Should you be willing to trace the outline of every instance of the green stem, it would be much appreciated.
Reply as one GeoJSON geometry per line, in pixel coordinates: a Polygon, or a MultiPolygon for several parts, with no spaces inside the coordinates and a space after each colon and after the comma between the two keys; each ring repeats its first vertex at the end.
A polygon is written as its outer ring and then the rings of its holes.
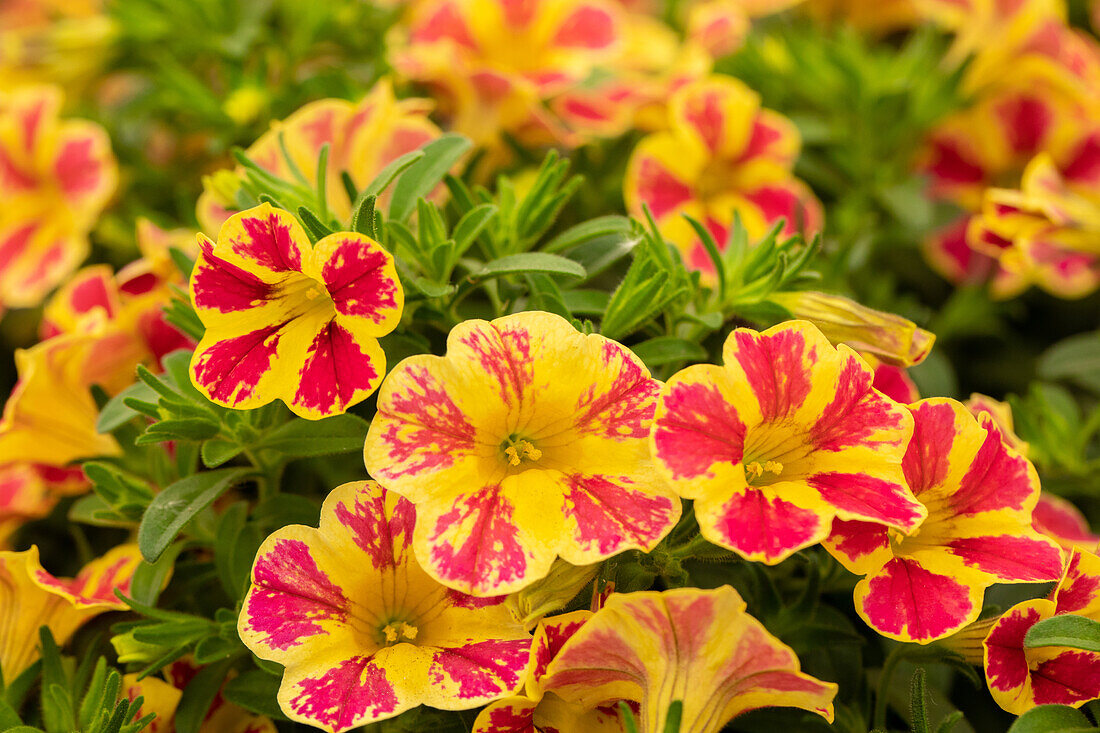
{"type": "Polygon", "coordinates": [[[282,460],[271,464],[261,460],[258,453],[250,449],[241,451],[257,470],[260,475],[257,480],[258,490],[258,497],[261,502],[278,494],[280,490],[281,475],[285,464],[282,460]]]}
{"type": "Polygon", "coordinates": [[[872,728],[886,730],[886,724],[888,691],[897,665],[905,658],[906,644],[898,644],[891,651],[885,659],[877,690],[873,718],[872,728]]]}

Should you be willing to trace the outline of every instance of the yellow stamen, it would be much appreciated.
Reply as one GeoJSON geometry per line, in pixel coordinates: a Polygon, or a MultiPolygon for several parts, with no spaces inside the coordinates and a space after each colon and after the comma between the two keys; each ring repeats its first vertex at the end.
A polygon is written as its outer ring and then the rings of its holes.
{"type": "Polygon", "coordinates": [[[753,461],[745,466],[745,472],[748,480],[752,481],[759,478],[766,472],[779,476],[783,470],[783,465],[777,461],[769,460],[762,465],[757,461],[753,461]]]}
{"type": "Polygon", "coordinates": [[[520,465],[524,459],[528,459],[532,461],[538,461],[542,456],[542,451],[526,440],[520,439],[505,449],[504,452],[509,460],[509,464],[514,467],[520,465]]]}
{"type": "Polygon", "coordinates": [[[394,644],[404,640],[411,641],[415,640],[418,633],[418,628],[403,621],[392,621],[381,630],[388,644],[394,644]]]}

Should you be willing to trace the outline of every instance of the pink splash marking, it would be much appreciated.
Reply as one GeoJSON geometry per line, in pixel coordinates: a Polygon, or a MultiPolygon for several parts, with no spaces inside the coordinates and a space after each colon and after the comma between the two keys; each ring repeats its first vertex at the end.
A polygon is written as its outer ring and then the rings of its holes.
{"type": "Polygon", "coordinates": [[[841,553],[852,560],[856,561],[879,550],[889,547],[888,528],[881,524],[852,520],[834,519],[829,539],[836,551],[841,553]]]}
{"type": "Polygon", "coordinates": [[[988,255],[973,250],[968,243],[966,234],[971,217],[963,216],[953,224],[934,234],[928,243],[929,254],[934,260],[935,265],[945,272],[946,277],[955,282],[978,282],[984,280],[993,273],[996,263],[994,259],[988,255]]]}
{"type": "Polygon", "coordinates": [[[694,478],[709,473],[710,467],[716,463],[739,463],[743,457],[746,428],[740,419],[734,406],[726,401],[716,386],[703,383],[675,382],[661,398],[665,411],[654,423],[655,456],[671,472],[674,479],[694,478]]]}
{"type": "Polygon", "coordinates": [[[138,320],[137,329],[142,339],[155,359],[158,369],[162,369],[161,358],[174,351],[180,349],[194,350],[196,342],[168,323],[162,310],[158,309],[141,315],[138,320]]]}
{"type": "Polygon", "coordinates": [[[740,493],[735,493],[718,509],[718,514],[712,521],[714,527],[721,537],[722,543],[742,553],[756,556],[761,555],[772,560],[783,557],[819,539],[823,520],[815,513],[776,497],[768,497],[760,490],[749,488],[740,493]]]}
{"type": "Polygon", "coordinates": [[[823,472],[808,477],[808,484],[818,490],[824,500],[840,512],[849,514],[854,518],[870,520],[904,529],[915,527],[923,519],[919,504],[908,498],[902,485],[865,474],[853,473],[823,472]]]}
{"type": "Polygon", "coordinates": [[[318,621],[331,619],[341,621],[346,618],[347,600],[340,588],[318,567],[306,543],[299,540],[279,539],[267,553],[258,556],[253,571],[253,587],[243,610],[247,629],[262,636],[261,643],[272,649],[284,650],[301,644],[304,637],[325,633],[318,621]]]}
{"type": "Polygon", "coordinates": [[[269,371],[276,354],[280,336],[279,331],[287,324],[279,323],[250,333],[216,342],[203,352],[193,370],[194,379],[204,386],[216,401],[239,404],[252,396],[262,376],[269,371]]]}
{"type": "Polygon", "coordinates": [[[1100,697],[1100,654],[1083,651],[1072,651],[1063,653],[1049,660],[1041,663],[1030,673],[1035,704],[1058,704],[1073,705],[1100,697]]]}
{"type": "Polygon", "coordinates": [[[735,331],[733,335],[736,345],[734,357],[743,369],[750,386],[759,403],[764,422],[772,422],[789,415],[802,405],[809,394],[812,383],[811,365],[819,359],[815,348],[808,345],[802,333],[792,329],[784,329],[770,335],[757,334],[746,331],[735,331]]]}
{"type": "Polygon", "coordinates": [[[863,610],[872,626],[877,630],[897,635],[907,634],[913,640],[929,640],[941,637],[965,624],[974,610],[968,587],[951,577],[930,572],[914,561],[904,558],[895,558],[882,567],[879,573],[869,579],[867,596],[863,599],[863,610]]]}
{"type": "Polygon", "coordinates": [[[909,377],[904,368],[883,364],[875,368],[872,386],[887,397],[901,404],[908,404],[920,400],[920,395],[915,384],[909,377]]]}
{"type": "Polygon", "coordinates": [[[109,318],[116,316],[115,300],[112,296],[112,288],[109,282],[109,277],[104,273],[97,271],[79,278],[69,292],[69,307],[76,313],[87,313],[98,307],[103,309],[109,318]]]}
{"type": "Polygon", "coordinates": [[[447,602],[456,607],[468,609],[481,609],[499,605],[505,602],[508,596],[493,596],[481,597],[468,595],[452,589],[447,589],[446,596],[447,602]]]}
{"type": "Polygon", "coordinates": [[[521,682],[529,660],[530,638],[512,640],[490,640],[453,648],[441,648],[434,658],[430,675],[435,683],[441,684],[448,678],[458,683],[457,698],[463,700],[489,700],[512,692],[521,682]]]}
{"type": "Polygon", "coordinates": [[[338,413],[346,409],[358,392],[372,390],[381,377],[378,365],[373,363],[371,355],[363,351],[351,332],[339,325],[334,319],[320,330],[307,351],[307,357],[299,374],[299,386],[294,397],[294,404],[323,413],[338,413]]]}
{"type": "Polygon", "coordinates": [[[336,504],[335,517],[349,532],[355,544],[363,550],[376,570],[392,569],[402,565],[407,559],[406,550],[411,542],[415,519],[415,510],[411,502],[403,498],[398,499],[389,518],[386,511],[387,490],[381,487],[375,492],[361,491],[357,494],[350,508],[344,503],[336,504]]]}
{"type": "Polygon", "coordinates": [[[1054,122],[1054,113],[1044,101],[1024,94],[1004,100],[994,106],[994,113],[1000,119],[1004,136],[1012,150],[1021,156],[1030,157],[1042,149],[1047,135],[1054,122]]]}
{"type": "Polygon", "coordinates": [[[724,140],[727,121],[721,105],[721,94],[719,90],[712,89],[704,91],[697,95],[687,98],[683,112],[686,123],[692,127],[699,135],[708,149],[712,154],[717,153],[724,140]]]}
{"type": "Polygon", "coordinates": [[[902,465],[906,481],[914,494],[918,497],[925,491],[943,485],[949,471],[948,456],[955,437],[955,413],[950,404],[938,403],[922,403],[911,409],[914,419],[914,433],[904,456],[902,465]]]}
{"type": "Polygon", "coordinates": [[[33,172],[22,169],[6,149],[0,146],[0,188],[9,193],[33,189],[38,186],[38,181],[33,172]]]}
{"type": "Polygon", "coordinates": [[[1037,539],[1007,535],[959,538],[949,542],[948,547],[953,554],[961,558],[967,565],[991,574],[1002,580],[1036,582],[1059,579],[1062,571],[1062,557],[1057,547],[1037,539]]]}
{"type": "Polygon", "coordinates": [[[1029,474],[1027,460],[1018,454],[1010,455],[997,429],[983,425],[986,434],[982,445],[960,482],[958,490],[951,497],[952,505],[959,514],[970,515],[1003,509],[1022,510],[1025,502],[1038,492],[1037,482],[1033,484],[1029,474]]]}
{"type": "Polygon", "coordinates": [[[431,563],[442,578],[474,588],[489,589],[514,582],[526,576],[527,568],[527,552],[518,540],[518,529],[512,517],[513,505],[502,496],[499,485],[491,485],[457,499],[453,508],[439,517],[429,538],[431,563]],[[470,527],[469,533],[465,540],[456,546],[452,541],[440,539],[455,525],[470,527]]]}
{"type": "Polygon", "coordinates": [[[365,719],[372,719],[392,713],[397,709],[398,700],[395,692],[385,673],[372,659],[364,657],[353,657],[330,669],[319,677],[303,679],[297,686],[300,693],[289,701],[289,706],[295,714],[335,731],[342,731],[355,726],[365,719]]]}
{"type": "Polygon", "coordinates": [[[545,675],[548,665],[558,654],[563,646],[585,623],[585,619],[576,619],[564,622],[551,618],[543,622],[542,633],[536,635],[532,657],[534,661],[531,674],[533,680],[539,680],[545,675]]]}
{"type": "Polygon", "coordinates": [[[7,271],[21,257],[27,252],[33,235],[40,225],[38,221],[32,221],[0,233],[1,237],[0,242],[0,272],[7,271]]]}
{"type": "Polygon", "coordinates": [[[548,679],[551,691],[556,688],[573,686],[594,687],[617,681],[626,681],[636,684],[647,679],[648,675],[645,663],[639,658],[637,650],[631,642],[614,631],[596,628],[587,631],[582,643],[573,644],[561,649],[557,658],[560,662],[553,676],[548,679]],[[607,662],[615,659],[613,667],[607,662]]]}
{"type": "Polygon", "coordinates": [[[614,440],[648,438],[657,398],[661,390],[660,382],[650,378],[641,365],[635,362],[618,343],[608,342],[602,346],[602,361],[607,370],[615,370],[615,377],[610,387],[598,394],[595,385],[590,385],[578,399],[573,413],[577,415],[574,424],[579,432],[599,435],[614,440]]]}
{"type": "Polygon", "coordinates": [[[476,436],[476,431],[442,385],[427,368],[420,366],[398,367],[388,380],[398,386],[379,405],[378,414],[386,418],[385,428],[380,437],[388,449],[389,461],[386,465],[372,467],[377,476],[391,479],[451,467],[458,456],[471,452],[476,436]]]}
{"type": "Polygon", "coordinates": [[[1023,647],[1024,638],[1028,630],[1042,618],[1040,610],[1033,608],[1011,609],[994,624],[984,643],[987,651],[986,675],[989,688],[1005,691],[1018,689],[1023,686],[1029,674],[1029,670],[1023,647]]]}
{"type": "Polygon", "coordinates": [[[639,161],[635,183],[640,202],[648,205],[655,220],[659,221],[669,214],[678,211],[695,197],[689,185],[679,179],[658,159],[649,155],[644,155],[639,161]]]}
{"type": "Polygon", "coordinates": [[[478,733],[558,733],[550,730],[541,731],[534,725],[534,713],[537,705],[534,701],[523,699],[512,699],[491,704],[486,710],[487,720],[482,727],[477,729],[478,733]]]}
{"type": "Polygon", "coordinates": [[[321,107],[311,118],[301,124],[300,128],[311,150],[318,151],[325,143],[334,144],[336,137],[336,124],[335,111],[330,107],[321,107]]]}
{"type": "Polygon", "coordinates": [[[618,36],[614,17],[604,9],[593,5],[581,5],[564,19],[552,42],[553,46],[569,48],[582,48],[592,50],[604,49],[612,45],[618,36]]]}
{"type": "Polygon", "coordinates": [[[194,296],[194,303],[198,309],[214,310],[222,313],[246,310],[256,307],[272,297],[272,286],[264,282],[252,273],[215,256],[213,252],[212,243],[204,239],[201,243],[202,255],[197,262],[192,275],[191,286],[194,296]]]}
{"type": "Polygon", "coordinates": [[[102,183],[104,174],[102,162],[96,158],[95,139],[91,137],[65,139],[54,161],[55,176],[63,192],[69,196],[80,196],[94,190],[102,183]]]}
{"type": "Polygon", "coordinates": [[[244,236],[231,240],[230,245],[235,253],[244,258],[254,261],[264,268],[276,272],[301,272],[301,255],[294,241],[289,225],[283,222],[274,209],[265,216],[256,215],[243,217],[239,220],[244,232],[244,236]]]}
{"type": "Polygon", "coordinates": [[[607,556],[628,547],[648,547],[654,544],[670,526],[673,515],[673,502],[669,497],[648,495],[631,488],[630,478],[572,474],[564,477],[568,487],[565,494],[566,512],[577,524],[575,540],[586,550],[596,548],[601,555],[607,556]]]}
{"type": "Polygon", "coordinates": [[[532,380],[531,335],[525,328],[511,328],[499,329],[490,323],[472,329],[461,336],[459,343],[470,351],[482,369],[496,382],[502,402],[511,406],[523,401],[532,380]]]}
{"type": "Polygon", "coordinates": [[[1056,603],[1056,613],[1080,613],[1095,601],[1100,590],[1100,575],[1085,572],[1080,567],[1082,555],[1079,551],[1075,551],[1072,555],[1066,569],[1065,576],[1055,590],[1054,599],[1056,603]]]}
{"type": "Polygon", "coordinates": [[[933,141],[931,147],[931,159],[928,169],[932,176],[937,179],[939,184],[951,184],[958,185],[971,184],[975,185],[983,183],[986,177],[986,172],[980,164],[970,159],[971,152],[959,141],[948,138],[941,138],[933,141]]]}
{"type": "Polygon", "coordinates": [[[1062,168],[1062,173],[1068,181],[1097,184],[1100,180],[1100,135],[1094,134],[1089,135],[1082,143],[1062,168]]]}
{"type": "Polygon", "coordinates": [[[322,268],[322,277],[338,313],[366,318],[378,324],[387,319],[397,307],[398,282],[383,270],[389,259],[384,251],[371,244],[364,238],[348,238],[341,241],[322,268]]]}
{"type": "Polygon", "coordinates": [[[129,595],[135,563],[129,558],[124,557],[115,561],[97,576],[83,570],[72,582],[70,588],[71,592],[88,600],[117,604],[118,600],[114,593],[115,588],[129,595]]]}
{"type": "Polygon", "coordinates": [[[900,445],[904,437],[901,433],[903,411],[898,409],[871,388],[872,373],[861,365],[855,357],[848,356],[840,374],[836,394],[811,429],[810,437],[817,449],[832,452],[837,452],[850,447],[862,445],[874,448],[900,445]],[[876,440],[871,439],[877,431],[892,431],[887,437],[876,440]]]}
{"type": "Polygon", "coordinates": [[[442,40],[450,41],[460,46],[476,51],[480,45],[475,41],[465,18],[455,2],[445,2],[431,15],[413,29],[410,38],[413,43],[430,43],[442,40]]]}
{"type": "Polygon", "coordinates": [[[785,160],[789,157],[789,153],[781,158],[773,153],[787,151],[771,151],[772,147],[786,138],[786,131],[769,125],[766,115],[757,115],[754,119],[748,141],[738,160],[745,161],[764,156],[785,160]]]}

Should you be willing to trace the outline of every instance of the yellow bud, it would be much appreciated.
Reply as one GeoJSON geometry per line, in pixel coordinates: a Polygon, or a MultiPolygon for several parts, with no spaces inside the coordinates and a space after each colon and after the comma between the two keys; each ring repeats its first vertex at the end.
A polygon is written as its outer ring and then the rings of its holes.
{"type": "Polygon", "coordinates": [[[935,335],[900,316],[866,307],[845,297],[813,291],[775,293],[771,299],[791,312],[796,318],[808,320],[817,326],[833,344],[843,343],[859,352],[866,352],[874,355],[884,362],[896,366],[907,367],[920,363],[928,355],[935,341],[935,335]]]}
{"type": "Polygon", "coordinates": [[[204,188],[212,194],[218,204],[225,208],[233,208],[237,206],[237,192],[240,188],[241,180],[239,174],[229,169],[222,169],[210,175],[203,176],[202,180],[204,188]]]}
{"type": "Polygon", "coordinates": [[[251,86],[244,86],[232,92],[223,104],[223,112],[239,125],[245,125],[255,120],[266,107],[268,103],[268,95],[262,88],[251,86]]]}

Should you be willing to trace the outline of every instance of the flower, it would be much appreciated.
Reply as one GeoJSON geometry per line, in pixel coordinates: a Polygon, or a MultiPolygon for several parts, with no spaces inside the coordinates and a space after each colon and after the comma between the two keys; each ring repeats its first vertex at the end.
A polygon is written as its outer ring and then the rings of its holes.
{"type": "Polygon", "coordinates": [[[533,628],[546,614],[562,609],[574,599],[583,590],[594,581],[600,569],[600,565],[575,566],[559,559],[555,560],[545,576],[508,597],[507,603],[510,609],[526,628],[533,628]]]}
{"type": "Polygon", "coordinates": [[[9,463],[0,466],[0,550],[10,549],[9,539],[25,522],[47,516],[57,502],[57,498],[51,495],[42,477],[30,463],[9,463]]]}
{"type": "Polygon", "coordinates": [[[1035,468],[1021,455],[1006,445],[989,417],[975,419],[963,405],[953,400],[933,397],[910,406],[916,426],[903,463],[906,481],[929,514],[915,532],[905,536],[880,524],[838,520],[825,546],[849,571],[866,576],[855,587],[855,610],[871,627],[886,637],[923,644],[947,636],[975,620],[981,612],[984,589],[995,583],[1039,582],[1058,578],[1063,564],[1059,547],[1031,528],[1031,514],[1040,494],[1035,468]]]}
{"type": "MultiPolygon", "coordinates": [[[[391,80],[383,77],[358,104],[340,99],[323,99],[304,105],[285,120],[274,122],[271,129],[246,150],[246,154],[262,168],[287,181],[296,182],[295,168],[311,185],[316,179],[320,150],[324,144],[330,145],[326,171],[326,206],[338,220],[347,221],[351,216],[352,203],[340,176],[346,172],[359,189],[365,188],[388,163],[440,136],[439,128],[427,118],[432,102],[423,98],[396,99],[391,80]]],[[[204,189],[197,205],[197,216],[203,232],[214,235],[238,207],[236,196],[243,170],[239,166],[233,174],[226,171],[204,179],[204,189]]]]}
{"type": "Polygon", "coordinates": [[[679,519],[680,503],[653,469],[646,440],[660,386],[637,357],[622,345],[598,335],[583,335],[561,316],[539,312],[524,312],[491,321],[471,320],[458,325],[449,333],[446,356],[418,355],[404,360],[388,377],[380,390],[377,411],[366,438],[365,463],[370,475],[415,503],[418,519],[413,545],[425,569],[445,585],[479,596],[516,591],[547,575],[556,555],[572,565],[589,565],[628,549],[651,550],[679,519]]]}
{"type": "Polygon", "coordinates": [[[15,360],[19,378],[5,405],[0,423],[0,463],[27,462],[59,467],[78,459],[102,455],[116,455],[121,451],[113,437],[96,432],[98,409],[89,388],[91,383],[88,359],[101,331],[65,334],[43,341],[29,349],[15,351],[15,360]]]}
{"type": "Polygon", "coordinates": [[[918,327],[909,320],[893,314],[871,309],[845,297],[812,291],[774,293],[770,299],[787,309],[796,318],[810,321],[834,344],[844,343],[859,352],[872,354],[883,362],[897,366],[908,367],[921,363],[931,350],[936,335],[918,327]]]}
{"type": "Polygon", "coordinates": [[[1028,443],[1020,438],[1014,431],[1014,422],[1011,407],[1008,403],[996,400],[988,396],[978,393],[972,393],[970,397],[963,403],[973,416],[980,419],[983,414],[988,416],[994,426],[1000,433],[1007,446],[1024,456],[1028,455],[1029,447],[1028,443]]]}
{"type": "Polygon", "coordinates": [[[761,623],[746,613],[746,603],[729,585],[710,590],[691,588],[612,595],[604,606],[563,644],[542,678],[542,690],[587,709],[622,699],[640,702],[639,730],[648,733],[663,732],[666,712],[674,699],[683,701],[680,733],[711,733],[742,713],[763,707],[797,707],[819,714],[832,723],[836,685],[802,674],[796,654],[768,632],[761,623]]]}
{"type": "Polygon", "coordinates": [[[529,145],[568,142],[566,131],[544,106],[544,101],[581,83],[604,62],[618,58],[623,46],[622,9],[607,0],[536,0],[519,4],[502,0],[430,0],[414,8],[407,26],[398,29],[400,37],[394,39],[392,65],[405,78],[428,85],[439,98],[443,114],[450,118],[450,127],[499,155],[504,133],[529,145]]]}
{"type": "Polygon", "coordinates": [[[804,321],[791,321],[761,332],[737,328],[726,340],[723,353],[724,366],[693,365],[672,376],[661,393],[651,438],[656,463],[682,497],[692,499],[702,536],[753,561],[774,564],[828,536],[834,517],[881,522],[906,533],[914,530],[926,514],[924,508],[913,498],[902,476],[902,458],[913,427],[908,411],[872,389],[872,371],[846,346],[833,347],[816,327],[804,321]]]}
{"type": "Polygon", "coordinates": [[[1023,642],[1027,631],[1039,621],[1061,614],[1073,614],[1100,621],[1100,558],[1089,552],[1075,549],[1058,584],[1049,599],[1028,600],[1015,605],[995,623],[985,641],[985,671],[988,687],[995,701],[1008,712],[1019,715],[1039,704],[1057,704],[1075,707],[1100,696],[1100,653],[1064,647],[1026,647],[1023,642]]]}
{"type": "Polygon", "coordinates": [[[222,227],[216,244],[200,234],[201,251],[190,280],[191,301],[207,330],[191,361],[192,382],[215,403],[238,409],[251,409],[281,398],[297,415],[313,420],[340,413],[373,393],[385,372],[385,354],[376,339],[392,331],[400,319],[404,300],[391,255],[372,239],[357,233],[334,233],[312,244],[303,228],[290,213],[266,204],[232,216],[222,227]]]}
{"type": "Polygon", "coordinates": [[[1043,491],[1032,514],[1032,525],[1035,530],[1055,541],[1067,554],[1075,548],[1094,551],[1100,543],[1100,537],[1092,532],[1087,520],[1077,507],[1067,500],[1056,495],[1043,491]]]}
{"type": "Polygon", "coordinates": [[[874,369],[874,378],[872,384],[874,388],[896,402],[906,404],[920,400],[919,389],[909,376],[906,369],[888,364],[881,363],[872,355],[862,354],[863,359],[874,369]]]}
{"type": "Polygon", "coordinates": [[[41,567],[36,545],[22,552],[0,551],[0,664],[3,680],[13,680],[35,661],[38,655],[38,627],[47,625],[59,645],[64,645],[78,627],[91,618],[106,611],[126,609],[126,605],[113,594],[116,588],[127,594],[134,570],[142,559],[136,543],[117,546],[102,557],[92,561],[73,579],[56,578],[41,567]]]}
{"type": "Polygon", "coordinates": [[[110,56],[111,48],[117,33],[115,20],[106,14],[103,0],[14,0],[0,4],[0,75],[6,88],[50,82],[60,84],[73,91],[81,90],[98,76],[110,56]]]}
{"type": "Polygon", "coordinates": [[[669,129],[643,137],[630,156],[624,180],[624,196],[629,213],[639,216],[647,205],[663,234],[681,249],[689,266],[712,274],[713,267],[701,242],[681,214],[691,215],[710,230],[720,247],[725,247],[728,227],[738,213],[751,239],[762,237],[779,218],[786,219],[784,233],[815,232],[821,227],[821,206],[805,184],[792,176],[791,169],[799,153],[800,137],[794,125],[780,114],[760,108],[760,96],[735,78],[713,75],[681,86],[669,100],[669,129]]]}
{"type": "Polygon", "coordinates": [[[549,665],[564,644],[593,614],[588,611],[577,611],[546,619],[538,624],[531,647],[527,678],[523,694],[502,699],[491,703],[477,716],[472,733],[550,733],[554,731],[584,731],[588,733],[624,733],[617,708],[611,707],[599,707],[588,709],[567,702],[552,692],[544,692],[542,683],[549,665]]]}
{"type": "Polygon", "coordinates": [[[336,488],[323,503],[319,528],[290,525],[269,536],[258,552],[237,628],[242,640],[258,657],[283,664],[286,668],[278,694],[279,705],[289,718],[335,732],[392,717],[421,704],[447,710],[470,709],[510,694],[523,683],[531,638],[505,607],[503,597],[476,599],[442,587],[425,574],[412,556],[410,545],[415,519],[412,503],[372,482],[355,482],[336,488]]]}
{"type": "Polygon", "coordinates": [[[53,87],[30,87],[0,94],[0,198],[5,202],[0,211],[0,307],[34,307],[86,257],[89,247],[87,235],[116,186],[117,168],[105,130],[90,122],[58,119],[62,93],[53,87]]]}

